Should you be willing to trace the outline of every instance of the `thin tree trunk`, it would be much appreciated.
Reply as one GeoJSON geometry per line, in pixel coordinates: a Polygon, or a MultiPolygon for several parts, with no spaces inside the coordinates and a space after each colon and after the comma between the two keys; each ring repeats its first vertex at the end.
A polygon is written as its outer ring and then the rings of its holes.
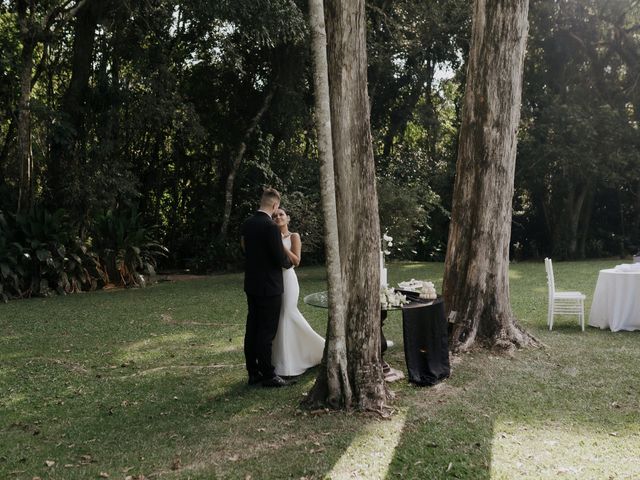
{"type": "MultiPolygon", "coordinates": [[[[50,199],[55,207],[71,206],[81,209],[79,204],[82,200],[80,185],[82,173],[82,161],[85,136],[86,99],[89,91],[89,82],[92,71],[92,63],[95,40],[95,32],[98,25],[115,0],[78,2],[74,28],[73,49],[71,61],[71,77],[61,103],[61,111],[65,124],[54,137],[51,147],[48,188],[50,199]]],[[[79,211],[80,216],[85,212],[79,211]]]]}
{"type": "Polygon", "coordinates": [[[275,83],[267,93],[264,99],[261,107],[250,122],[248,127],[244,134],[241,142],[235,154],[231,163],[231,168],[227,177],[225,189],[225,202],[222,225],[221,226],[219,236],[221,239],[225,239],[227,235],[232,208],[234,183],[238,171],[246,150],[248,142],[264,114],[268,110],[276,90],[275,83]]]}
{"type": "Polygon", "coordinates": [[[341,268],[345,295],[347,325],[346,330],[348,371],[353,391],[353,406],[361,410],[382,411],[385,407],[388,391],[384,382],[380,354],[380,309],[379,292],[380,286],[379,267],[380,231],[375,180],[375,169],[370,128],[370,116],[367,89],[366,22],[364,0],[328,0],[327,5],[328,69],[331,92],[331,116],[341,268]]]}
{"type": "Polygon", "coordinates": [[[18,119],[17,126],[18,148],[18,158],[20,175],[17,208],[18,212],[26,211],[31,207],[33,198],[33,161],[31,141],[31,122],[30,99],[32,84],[33,56],[35,44],[32,32],[26,14],[26,10],[19,9],[19,22],[22,41],[20,80],[20,94],[18,104],[18,119]]]}
{"type": "Polygon", "coordinates": [[[586,246],[588,238],[591,219],[592,215],[594,199],[594,195],[590,187],[589,191],[583,208],[581,214],[578,249],[578,258],[582,259],[586,258],[586,246]]]}
{"type": "Polygon", "coordinates": [[[449,238],[445,265],[444,294],[449,320],[453,322],[451,346],[454,351],[464,351],[477,344],[504,349],[535,343],[534,339],[517,325],[510,304],[508,266],[517,137],[516,132],[519,124],[523,66],[528,25],[527,18],[528,0],[475,0],[473,26],[466,88],[465,92],[449,238]]]}
{"type": "Polygon", "coordinates": [[[568,223],[569,231],[568,248],[569,258],[574,259],[578,257],[578,246],[579,226],[585,201],[588,191],[588,187],[584,186],[574,195],[573,201],[568,206],[570,210],[567,217],[569,221],[568,223]]]}
{"type": "Polygon", "coordinates": [[[320,184],[325,230],[325,246],[327,261],[327,272],[329,303],[329,314],[324,357],[316,381],[307,399],[309,405],[328,405],[334,408],[350,408],[352,403],[352,391],[347,368],[345,309],[341,269],[335,188],[333,147],[332,142],[330,101],[324,13],[322,0],[309,0],[309,11],[314,69],[315,109],[320,165],[320,184]]]}

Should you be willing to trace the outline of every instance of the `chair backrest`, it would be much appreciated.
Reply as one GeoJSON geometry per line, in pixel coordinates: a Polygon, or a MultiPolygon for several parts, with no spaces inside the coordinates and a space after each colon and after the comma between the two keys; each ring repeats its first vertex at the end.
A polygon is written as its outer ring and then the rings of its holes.
{"type": "Polygon", "coordinates": [[[554,275],[553,271],[552,260],[548,258],[545,258],[545,267],[547,275],[547,279],[549,291],[549,296],[553,295],[555,291],[555,286],[554,275]]]}

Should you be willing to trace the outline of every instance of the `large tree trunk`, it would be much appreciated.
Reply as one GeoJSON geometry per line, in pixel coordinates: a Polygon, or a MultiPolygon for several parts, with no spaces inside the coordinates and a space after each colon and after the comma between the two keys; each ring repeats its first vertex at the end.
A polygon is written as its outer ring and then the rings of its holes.
{"type": "Polygon", "coordinates": [[[464,101],[449,238],[445,266],[444,293],[449,318],[453,323],[451,346],[454,351],[465,351],[476,344],[507,349],[532,343],[534,339],[518,326],[511,309],[508,277],[510,236],[515,163],[522,85],[523,65],[528,27],[528,0],[475,0],[473,26],[467,80],[464,101]]]}
{"type": "Polygon", "coordinates": [[[315,113],[320,163],[320,182],[325,231],[324,237],[327,262],[327,272],[329,303],[329,314],[324,357],[314,386],[307,399],[310,405],[328,405],[334,408],[349,408],[352,403],[352,389],[348,373],[347,363],[345,309],[341,269],[335,188],[333,147],[332,142],[329,86],[326,44],[326,31],[322,0],[309,0],[309,13],[312,43],[312,53],[314,64],[315,113]]]}
{"type": "Polygon", "coordinates": [[[327,5],[328,69],[331,92],[330,98],[338,223],[342,280],[345,287],[347,359],[349,377],[353,391],[353,406],[359,409],[380,411],[384,408],[388,392],[384,382],[380,354],[379,250],[380,246],[380,233],[367,87],[366,29],[365,0],[328,0],[327,5]]]}

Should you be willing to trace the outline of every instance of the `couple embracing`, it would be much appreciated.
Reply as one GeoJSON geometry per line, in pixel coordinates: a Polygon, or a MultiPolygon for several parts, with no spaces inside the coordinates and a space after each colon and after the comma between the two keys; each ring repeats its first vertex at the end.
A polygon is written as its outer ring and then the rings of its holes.
{"type": "Polygon", "coordinates": [[[301,375],[305,370],[320,363],[324,348],[324,339],[313,330],[298,309],[299,284],[294,269],[299,263],[301,256],[301,240],[299,234],[289,232],[288,226],[290,218],[280,206],[280,195],[276,190],[268,188],[263,192],[259,210],[243,224],[241,242],[246,258],[244,288],[247,297],[248,311],[244,343],[244,349],[249,385],[261,385],[265,387],[282,387],[292,383],[282,378],[301,375]]]}

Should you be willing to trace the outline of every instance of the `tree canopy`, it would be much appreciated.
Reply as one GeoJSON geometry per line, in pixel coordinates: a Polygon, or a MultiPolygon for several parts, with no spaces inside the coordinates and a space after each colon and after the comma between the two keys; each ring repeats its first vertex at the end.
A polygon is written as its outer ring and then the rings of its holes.
{"type": "MultiPolygon", "coordinates": [[[[316,133],[313,127],[313,84],[306,2],[299,0],[151,1],[119,0],[1,0],[0,9],[0,210],[5,216],[63,209],[65,226],[77,240],[90,244],[99,234],[99,220],[112,212],[134,212],[142,227],[156,227],[154,238],[170,249],[164,265],[206,271],[234,268],[239,260],[237,225],[249,214],[263,185],[280,188],[296,229],[302,233],[306,261],[322,260],[323,254],[316,133]]],[[[635,0],[532,0],[517,160],[511,257],[521,259],[553,253],[556,257],[575,258],[633,252],[640,246],[640,149],[638,131],[640,100],[640,4],[635,0]]],[[[368,74],[372,131],[380,205],[381,229],[393,235],[395,258],[442,260],[446,244],[470,33],[470,3],[466,0],[402,1],[374,0],[367,2],[368,74]]]]}

